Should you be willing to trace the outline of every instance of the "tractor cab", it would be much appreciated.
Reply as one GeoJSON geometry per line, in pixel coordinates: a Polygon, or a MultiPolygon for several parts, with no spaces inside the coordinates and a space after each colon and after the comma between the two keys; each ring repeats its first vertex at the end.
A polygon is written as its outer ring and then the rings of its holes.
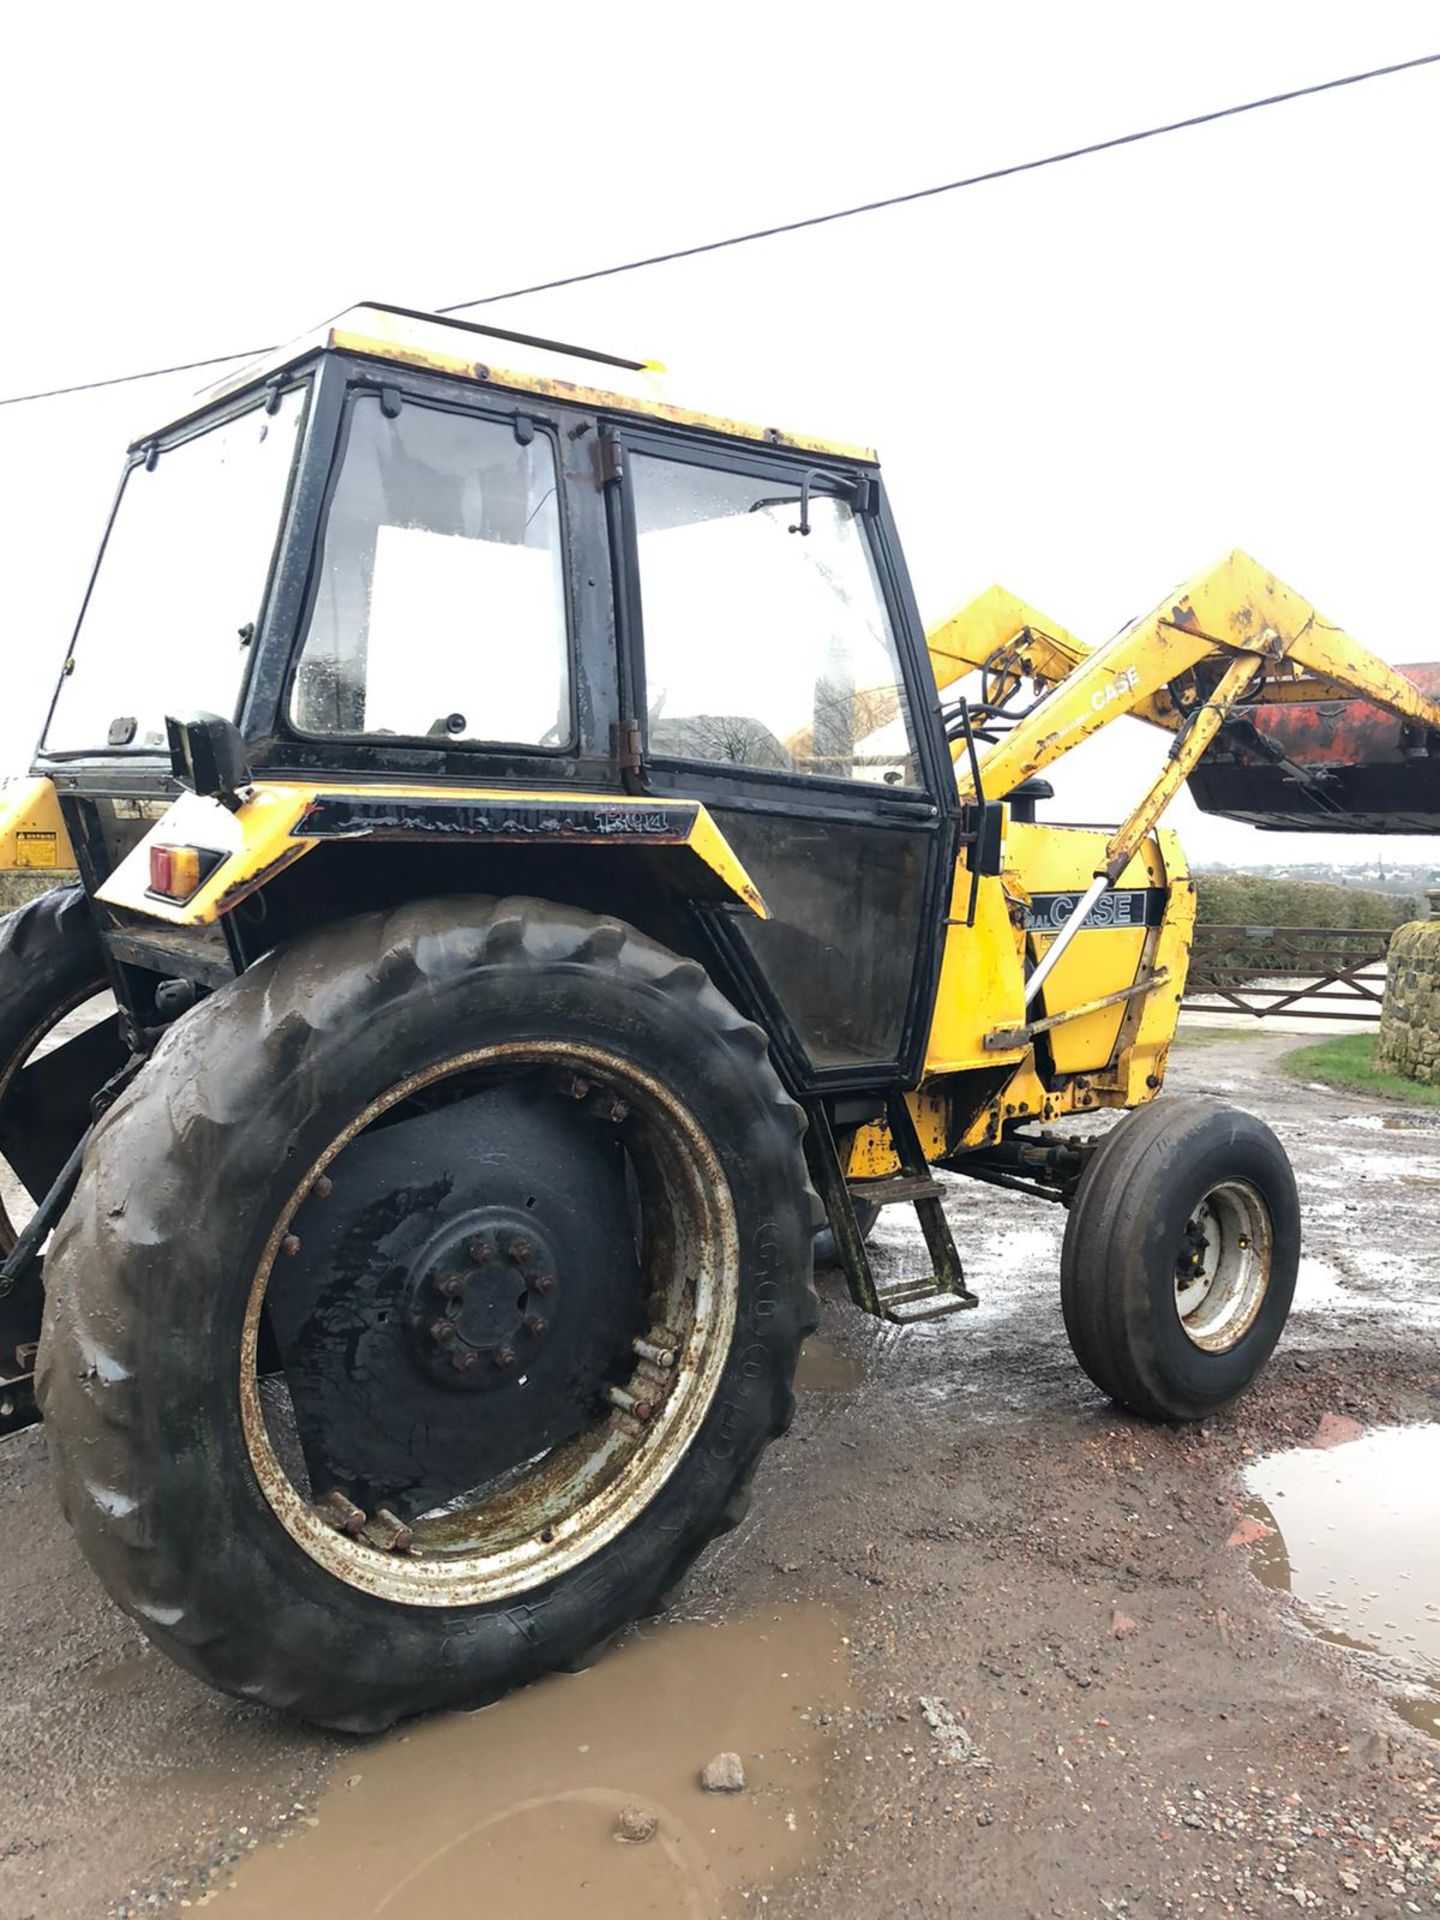
{"type": "Polygon", "coordinates": [[[574,899],[608,901],[746,981],[745,1003],[767,1010],[792,1085],[889,1084],[920,1067],[960,811],[922,634],[874,458],[868,451],[687,411],[665,400],[647,363],[373,305],[358,309],[224,383],[200,408],[131,448],[118,501],[33,767],[58,793],[82,872],[132,970],[154,945],[153,982],[131,977],[136,1025],[154,1024],[148,997],[185,948],[206,983],[318,920],[415,891],[525,887],[574,899]],[[236,831],[233,790],[156,823],[156,813],[195,782],[199,764],[229,761],[272,805],[275,832],[236,831]]]}

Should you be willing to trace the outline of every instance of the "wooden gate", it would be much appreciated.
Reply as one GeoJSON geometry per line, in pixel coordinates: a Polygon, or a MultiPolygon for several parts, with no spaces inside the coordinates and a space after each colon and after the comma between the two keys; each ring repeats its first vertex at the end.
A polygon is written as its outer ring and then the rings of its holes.
{"type": "Polygon", "coordinates": [[[1265,1018],[1287,1013],[1307,1018],[1380,1022],[1386,978],[1386,957],[1393,930],[1202,925],[1197,930],[1184,1006],[1209,1013],[1265,1018]]]}

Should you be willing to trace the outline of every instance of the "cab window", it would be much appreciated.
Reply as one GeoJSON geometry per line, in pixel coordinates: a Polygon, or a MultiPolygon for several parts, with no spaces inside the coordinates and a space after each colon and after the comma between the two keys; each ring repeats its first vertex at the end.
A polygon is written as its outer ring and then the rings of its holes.
{"type": "Polygon", "coordinates": [[[764,772],[909,787],[917,784],[912,731],[893,632],[864,521],[848,500],[815,475],[803,491],[799,475],[758,478],[638,452],[630,457],[639,567],[649,752],[655,758],[716,763],[764,772]]]}
{"type": "Polygon", "coordinates": [[[423,737],[552,748],[571,739],[571,696],[562,533],[554,449],[545,433],[409,401],[388,411],[377,394],[353,398],[344,449],[327,516],[316,585],[291,694],[291,722],[306,734],[423,737]]]}

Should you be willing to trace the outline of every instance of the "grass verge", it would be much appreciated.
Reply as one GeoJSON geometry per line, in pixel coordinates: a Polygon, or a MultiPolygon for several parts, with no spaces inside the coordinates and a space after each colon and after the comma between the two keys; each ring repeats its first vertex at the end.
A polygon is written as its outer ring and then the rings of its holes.
{"type": "Polygon", "coordinates": [[[1282,1056],[1281,1065],[1290,1076],[1416,1105],[1440,1106],[1440,1086],[1426,1085],[1375,1068],[1374,1057],[1376,1043],[1374,1035],[1346,1035],[1292,1051],[1282,1056]]]}
{"type": "Polygon", "coordinates": [[[1172,1050],[1177,1048],[1186,1050],[1231,1042],[1254,1033],[1260,1024],[1256,1022],[1238,1019],[1227,1025],[1215,1025],[1192,1023],[1182,1018],[1172,1042],[1172,1050]]]}

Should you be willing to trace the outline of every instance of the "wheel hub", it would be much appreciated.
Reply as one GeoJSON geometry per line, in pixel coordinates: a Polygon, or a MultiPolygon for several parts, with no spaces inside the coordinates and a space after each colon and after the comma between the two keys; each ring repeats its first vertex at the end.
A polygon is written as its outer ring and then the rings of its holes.
{"type": "Polygon", "coordinates": [[[1226,1352],[1240,1342],[1258,1315],[1269,1286],[1273,1238],[1268,1211],[1259,1193],[1245,1181],[1223,1181],[1204,1196],[1188,1224],[1175,1261],[1174,1288],[1176,1312],[1187,1338],[1207,1352],[1226,1352]]]}
{"type": "Polygon", "coordinates": [[[556,1327],[561,1298],[558,1257],[551,1238],[535,1224],[533,1213],[489,1206],[453,1220],[422,1253],[408,1284],[409,1303],[406,1312],[411,1354],[418,1368],[441,1386],[484,1393],[528,1378],[529,1368],[556,1327]]]}
{"type": "Polygon", "coordinates": [[[483,1089],[362,1133],[340,1151],[295,1216],[266,1296],[266,1309],[313,1495],[323,1500],[334,1489],[369,1513],[381,1505],[408,1519],[445,1505],[462,1492],[489,1485],[604,1416],[608,1390],[634,1370],[633,1342],[649,1324],[626,1182],[622,1129],[602,1122],[536,1075],[483,1089]]]}

